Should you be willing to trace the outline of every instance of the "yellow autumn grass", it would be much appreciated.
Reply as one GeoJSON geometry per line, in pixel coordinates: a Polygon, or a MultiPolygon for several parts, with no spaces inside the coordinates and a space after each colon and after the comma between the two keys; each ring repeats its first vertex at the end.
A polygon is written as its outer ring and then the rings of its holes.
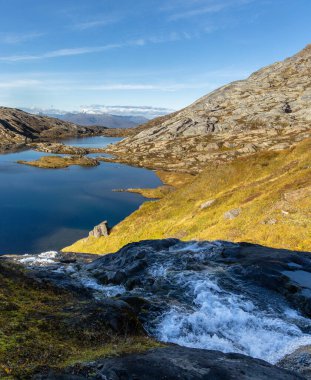
{"type": "Polygon", "coordinates": [[[169,191],[160,201],[144,203],[139,209],[113,228],[109,237],[82,239],[63,251],[98,253],[104,254],[115,251],[128,243],[148,239],[175,237],[185,240],[199,239],[209,240],[222,239],[236,242],[241,241],[256,243],[272,247],[311,251],[311,139],[307,139],[290,149],[278,152],[259,152],[253,155],[237,159],[229,163],[212,163],[200,174],[192,180],[188,179],[174,191],[169,191]],[[225,219],[225,213],[234,209],[239,209],[239,215],[233,219],[225,219]],[[202,204],[210,200],[215,200],[209,207],[202,208],[202,204]]]}

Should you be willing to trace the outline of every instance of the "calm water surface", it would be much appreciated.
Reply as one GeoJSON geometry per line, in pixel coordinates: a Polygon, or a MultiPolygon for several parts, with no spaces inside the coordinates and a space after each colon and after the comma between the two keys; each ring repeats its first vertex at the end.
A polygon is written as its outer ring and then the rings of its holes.
{"type": "MultiPolygon", "coordinates": [[[[161,183],[155,173],[151,171],[119,164],[107,163],[102,162],[100,166],[91,168],[83,168],[76,166],[58,170],[43,169],[17,164],[16,160],[34,160],[46,154],[33,151],[22,152],[0,155],[0,254],[10,253],[14,254],[42,252],[48,250],[57,250],[87,235],[94,226],[106,219],[112,227],[135,210],[144,202],[144,198],[137,194],[112,192],[113,189],[133,187],[156,187],[161,183]]],[[[66,140],[67,145],[101,147],[119,140],[112,138],[94,137],[88,138],[66,140]]]]}

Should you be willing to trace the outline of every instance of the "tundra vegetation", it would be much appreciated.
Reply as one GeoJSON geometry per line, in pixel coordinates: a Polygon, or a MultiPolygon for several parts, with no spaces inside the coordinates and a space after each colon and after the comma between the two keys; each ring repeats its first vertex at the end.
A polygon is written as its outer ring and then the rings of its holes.
{"type": "MultiPolygon", "coordinates": [[[[304,250],[311,250],[311,207],[310,203],[311,189],[311,163],[310,159],[311,139],[306,139],[288,150],[260,152],[225,163],[211,163],[198,175],[190,179],[187,174],[185,184],[180,184],[180,173],[175,177],[179,184],[174,190],[170,189],[161,200],[146,202],[138,210],[112,229],[108,237],[82,239],[71,246],[64,249],[64,251],[96,253],[107,253],[116,251],[127,243],[148,239],[175,237],[185,240],[209,240],[222,239],[236,242],[243,241],[261,244],[273,247],[304,250]],[[231,210],[231,218],[227,215],[231,210]]],[[[143,194],[156,199],[159,191],[163,196],[163,190],[144,191],[143,194]]],[[[172,186],[174,181],[170,181],[168,185],[172,186]]]]}

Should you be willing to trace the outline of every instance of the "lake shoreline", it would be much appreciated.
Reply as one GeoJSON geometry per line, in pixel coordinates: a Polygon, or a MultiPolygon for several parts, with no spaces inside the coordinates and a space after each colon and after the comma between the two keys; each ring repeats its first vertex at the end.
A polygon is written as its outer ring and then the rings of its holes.
{"type": "Polygon", "coordinates": [[[62,143],[62,142],[72,138],[76,138],[80,139],[92,137],[97,137],[101,136],[105,137],[120,138],[126,137],[129,133],[126,129],[108,128],[104,129],[102,126],[103,130],[97,133],[96,132],[77,135],[71,134],[65,137],[63,136],[59,138],[55,137],[51,138],[40,138],[22,143],[7,144],[3,145],[0,144],[0,154],[12,153],[30,149],[33,149],[33,144],[48,143],[46,144],[53,143],[62,143]]]}
{"type": "MultiPolygon", "coordinates": [[[[3,211],[1,220],[0,239],[1,243],[0,254],[14,254],[37,253],[55,249],[60,250],[64,247],[86,236],[97,225],[107,218],[110,226],[116,225],[140,207],[147,199],[138,194],[112,192],[117,188],[128,188],[157,187],[163,184],[154,172],[121,164],[101,162],[99,166],[85,168],[77,166],[72,166],[65,169],[51,170],[42,170],[26,165],[19,165],[15,163],[20,159],[24,161],[32,161],[47,155],[43,152],[29,150],[0,155],[0,193],[1,197],[0,206],[3,211]],[[13,237],[19,234],[19,242],[13,237]]],[[[85,143],[90,141],[90,150],[98,149],[96,145],[108,144],[117,140],[101,136],[75,140],[78,147],[85,143]]],[[[89,154],[93,158],[97,159],[97,154],[89,154]]]]}

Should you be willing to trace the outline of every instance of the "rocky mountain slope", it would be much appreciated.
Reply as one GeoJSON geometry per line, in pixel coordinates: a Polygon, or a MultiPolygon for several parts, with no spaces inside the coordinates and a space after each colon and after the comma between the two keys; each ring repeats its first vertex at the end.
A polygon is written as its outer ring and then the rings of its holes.
{"type": "Polygon", "coordinates": [[[310,135],[311,121],[311,44],[293,57],[264,68],[252,74],[248,79],[231,83],[203,97],[188,107],[178,112],[155,121],[138,130],[139,133],[110,148],[109,152],[118,156],[118,160],[148,167],[193,172],[198,172],[210,162],[231,160],[239,156],[243,156],[263,150],[280,150],[290,147],[310,135]]]}
{"type": "Polygon", "coordinates": [[[74,136],[84,136],[102,134],[103,130],[97,127],[85,127],[55,119],[55,118],[32,115],[20,110],[4,107],[0,107],[0,151],[24,145],[31,142],[37,141],[50,140],[74,136]]]}

